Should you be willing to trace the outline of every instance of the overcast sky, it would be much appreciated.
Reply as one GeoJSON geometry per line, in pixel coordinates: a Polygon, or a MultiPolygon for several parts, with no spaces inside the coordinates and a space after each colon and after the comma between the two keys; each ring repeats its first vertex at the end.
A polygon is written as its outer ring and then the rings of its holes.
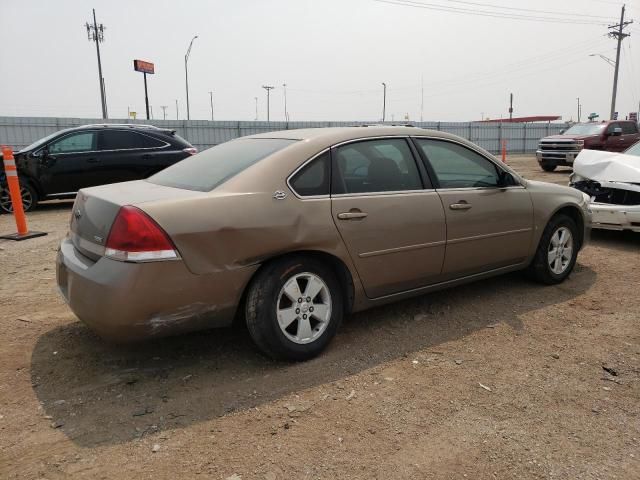
{"type": "MultiPolygon", "coordinates": [[[[208,91],[213,91],[215,120],[252,120],[256,117],[254,97],[258,97],[258,119],[266,120],[266,94],[261,85],[275,85],[271,95],[271,120],[284,119],[283,82],[286,86],[290,120],[380,120],[382,113],[382,83],[387,82],[387,118],[421,120],[421,82],[424,86],[423,120],[464,121],[508,115],[508,93],[515,93],[514,115],[562,115],[564,119],[576,118],[576,97],[580,97],[584,113],[595,112],[606,118],[610,108],[613,68],[591,52],[615,58],[615,40],[606,37],[606,23],[619,21],[621,0],[467,0],[415,0],[407,7],[406,0],[387,3],[374,0],[200,0],[178,1],[150,0],[0,0],[0,62],[0,115],[85,117],[97,119],[101,116],[95,44],[88,41],[84,25],[95,6],[98,22],[107,26],[101,52],[110,118],[126,118],[128,108],[144,117],[143,74],[133,71],[132,60],[136,58],[155,62],[156,74],[148,77],[149,95],[155,118],[162,118],[161,105],[167,105],[167,118],[176,118],[176,99],[180,118],[186,118],[184,55],[192,37],[197,34],[189,61],[191,119],[211,119],[208,91]],[[476,15],[485,12],[544,17],[539,21],[476,15]],[[465,10],[461,12],[433,10],[435,4],[465,10]],[[547,18],[583,21],[588,24],[558,23],[547,18]],[[580,14],[572,17],[529,10],[580,14]],[[496,9],[491,6],[505,6],[512,10],[496,9]]],[[[638,109],[640,98],[640,24],[634,23],[627,31],[633,35],[624,41],[617,108],[623,115],[638,109]]],[[[627,1],[627,17],[640,20],[640,0],[627,1]]]]}

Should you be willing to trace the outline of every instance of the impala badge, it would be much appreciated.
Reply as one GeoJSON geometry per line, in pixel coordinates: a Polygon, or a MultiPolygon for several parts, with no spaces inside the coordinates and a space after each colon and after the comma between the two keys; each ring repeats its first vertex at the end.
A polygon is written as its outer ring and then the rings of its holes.
{"type": "Polygon", "coordinates": [[[287,197],[287,193],[283,191],[278,190],[273,194],[273,198],[277,200],[282,200],[286,198],[287,197]]]}
{"type": "Polygon", "coordinates": [[[82,214],[81,210],[80,209],[76,209],[76,211],[74,212],[74,216],[78,221],[81,218],[82,214]]]}

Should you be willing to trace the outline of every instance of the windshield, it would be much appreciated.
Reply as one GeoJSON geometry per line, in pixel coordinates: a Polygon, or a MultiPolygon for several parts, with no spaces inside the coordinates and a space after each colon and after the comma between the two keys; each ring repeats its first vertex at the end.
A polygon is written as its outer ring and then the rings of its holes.
{"type": "Polygon", "coordinates": [[[155,184],[172,187],[200,191],[210,191],[240,172],[264,158],[298,141],[289,139],[246,138],[227,142],[213,147],[173,165],[150,177],[148,181],[155,184]]]}
{"type": "Polygon", "coordinates": [[[640,142],[638,142],[625,151],[624,153],[628,155],[640,156],[640,142]]]}
{"type": "Polygon", "coordinates": [[[566,131],[565,131],[563,135],[594,135],[598,134],[602,132],[606,125],[604,124],[579,124],[571,127],[566,131]]]}

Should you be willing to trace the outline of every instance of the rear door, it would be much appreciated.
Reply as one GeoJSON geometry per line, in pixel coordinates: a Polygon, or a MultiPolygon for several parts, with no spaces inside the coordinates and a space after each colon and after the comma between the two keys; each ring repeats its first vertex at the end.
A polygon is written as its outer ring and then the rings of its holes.
{"type": "Polygon", "coordinates": [[[52,141],[38,152],[38,177],[41,185],[46,195],[70,193],[76,193],[79,189],[89,185],[91,161],[97,158],[97,132],[92,130],[85,130],[67,134],[52,141]]]}
{"type": "Polygon", "coordinates": [[[622,130],[622,135],[624,146],[623,151],[635,144],[640,139],[640,135],[638,132],[638,125],[634,122],[621,122],[622,130]]]}
{"type": "Polygon", "coordinates": [[[441,201],[429,182],[425,172],[417,163],[408,139],[395,137],[351,141],[332,148],[332,216],[353,260],[368,297],[375,298],[419,287],[438,281],[444,259],[445,237],[445,219],[441,201]]]}
{"type": "Polygon", "coordinates": [[[157,166],[159,153],[169,144],[132,130],[116,129],[109,128],[100,132],[98,144],[100,152],[100,159],[94,171],[93,179],[94,185],[99,185],[133,180],[145,178],[161,169],[157,166]]]}
{"type": "Polygon", "coordinates": [[[510,176],[513,181],[507,186],[501,186],[500,173],[502,169],[492,160],[461,144],[446,140],[416,138],[416,145],[423,154],[434,180],[444,208],[447,227],[447,246],[442,274],[444,279],[458,278],[523,262],[530,253],[533,231],[533,208],[529,193],[510,176]]]}

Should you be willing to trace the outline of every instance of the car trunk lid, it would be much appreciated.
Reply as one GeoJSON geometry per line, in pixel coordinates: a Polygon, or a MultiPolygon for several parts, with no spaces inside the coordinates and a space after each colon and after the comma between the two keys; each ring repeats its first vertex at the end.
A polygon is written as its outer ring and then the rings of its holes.
{"type": "Polygon", "coordinates": [[[204,193],[159,185],[140,180],[83,189],[79,191],[72,212],[70,226],[70,238],[77,249],[85,256],[96,261],[105,254],[105,245],[114,221],[121,207],[125,205],[136,206],[144,210],[142,204],[163,200],[175,200],[200,196],[204,196],[204,193]]]}

